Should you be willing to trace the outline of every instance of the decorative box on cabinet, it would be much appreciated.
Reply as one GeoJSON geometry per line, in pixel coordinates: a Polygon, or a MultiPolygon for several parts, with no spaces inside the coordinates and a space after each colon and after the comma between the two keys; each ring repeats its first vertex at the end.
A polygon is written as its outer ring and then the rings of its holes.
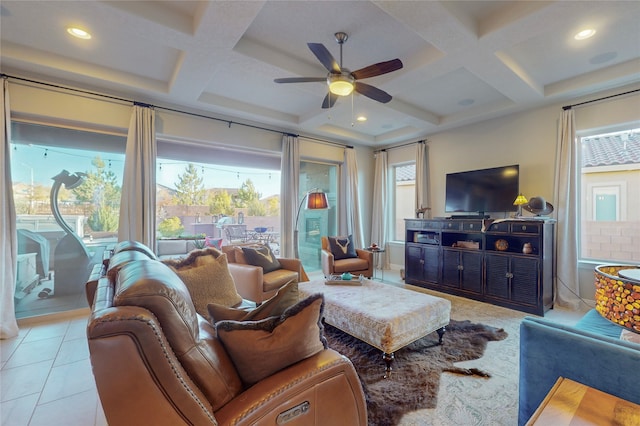
{"type": "Polygon", "coordinates": [[[540,315],[552,307],[553,254],[553,220],[523,219],[504,220],[452,219],[406,219],[405,279],[407,283],[540,315]],[[527,249],[522,251],[526,243],[527,249]]]}

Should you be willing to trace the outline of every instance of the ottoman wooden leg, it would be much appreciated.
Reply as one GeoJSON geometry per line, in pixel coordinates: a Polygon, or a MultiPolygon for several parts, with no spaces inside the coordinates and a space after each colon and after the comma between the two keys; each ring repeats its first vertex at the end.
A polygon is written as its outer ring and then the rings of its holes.
{"type": "Polygon", "coordinates": [[[385,379],[389,377],[392,369],[392,363],[394,359],[394,353],[383,353],[383,359],[386,365],[384,377],[385,379]]]}
{"type": "Polygon", "coordinates": [[[445,327],[443,327],[437,330],[437,335],[438,333],[439,339],[438,344],[441,345],[442,343],[443,336],[446,330],[445,327]]]}

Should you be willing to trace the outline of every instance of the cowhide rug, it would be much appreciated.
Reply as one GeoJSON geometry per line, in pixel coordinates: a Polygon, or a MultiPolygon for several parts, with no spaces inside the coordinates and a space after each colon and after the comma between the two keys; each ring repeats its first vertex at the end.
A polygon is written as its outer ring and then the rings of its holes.
{"type": "Polygon", "coordinates": [[[468,321],[458,321],[452,320],[446,328],[442,345],[438,345],[438,336],[435,332],[397,351],[394,359],[390,378],[384,379],[384,364],[381,351],[329,325],[325,325],[325,335],[330,347],[348,357],[354,365],[362,383],[367,403],[369,426],[384,426],[397,424],[405,412],[436,407],[441,372],[478,376],[486,381],[491,375],[477,369],[466,369],[453,366],[457,362],[472,360],[482,357],[488,342],[506,339],[507,334],[504,330],[468,321]]]}

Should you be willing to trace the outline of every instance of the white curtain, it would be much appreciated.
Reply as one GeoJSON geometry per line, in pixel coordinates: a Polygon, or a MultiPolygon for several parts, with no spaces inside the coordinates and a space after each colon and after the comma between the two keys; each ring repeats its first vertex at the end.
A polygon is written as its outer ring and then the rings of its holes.
{"type": "Polygon", "coordinates": [[[2,223],[0,235],[1,240],[1,268],[2,280],[0,284],[0,340],[16,336],[19,330],[15,316],[14,295],[15,289],[17,262],[17,241],[16,216],[11,175],[10,152],[11,132],[9,88],[7,79],[3,77],[3,83],[1,103],[2,143],[0,150],[0,159],[3,167],[0,176],[1,203],[0,222],[2,223]]]}
{"type": "Polygon", "coordinates": [[[578,269],[578,236],[579,230],[577,221],[578,213],[578,178],[579,166],[577,156],[575,128],[575,117],[573,109],[563,110],[560,122],[556,158],[554,201],[557,220],[556,227],[556,256],[557,268],[555,284],[555,302],[560,306],[576,310],[579,305],[578,300],[579,292],[578,269]]]}
{"type": "MultiPolygon", "coordinates": [[[[375,242],[378,246],[388,250],[388,244],[390,209],[390,205],[388,201],[388,155],[386,151],[381,151],[376,154],[373,193],[372,216],[371,243],[375,242]]],[[[388,269],[390,265],[389,256],[377,256],[378,259],[385,259],[384,265],[374,265],[378,268],[388,269]]]]}
{"type": "Polygon", "coordinates": [[[298,204],[300,167],[299,146],[299,142],[297,137],[292,135],[283,135],[282,142],[281,185],[281,256],[285,258],[290,258],[294,257],[294,229],[298,204]]]}
{"type": "Polygon", "coordinates": [[[119,241],[132,240],[140,242],[155,250],[156,214],[156,157],[157,151],[155,131],[155,111],[147,106],[134,105],[130,121],[127,141],[120,210],[119,231],[118,235],[119,241]]]}
{"type": "Polygon", "coordinates": [[[355,247],[364,247],[363,234],[359,211],[358,182],[358,176],[357,163],[355,149],[351,148],[346,148],[344,152],[344,171],[343,175],[345,184],[344,189],[341,193],[340,200],[339,219],[340,225],[339,234],[342,235],[352,234],[355,247]]]}
{"type": "Polygon", "coordinates": [[[422,141],[416,144],[416,165],[415,169],[416,174],[415,183],[415,201],[416,209],[430,207],[429,180],[428,148],[426,142],[422,141]]]}

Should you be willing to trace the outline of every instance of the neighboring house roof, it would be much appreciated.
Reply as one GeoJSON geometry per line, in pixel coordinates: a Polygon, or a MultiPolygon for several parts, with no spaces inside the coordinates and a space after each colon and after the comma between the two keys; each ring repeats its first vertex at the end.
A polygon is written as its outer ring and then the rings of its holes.
{"type": "Polygon", "coordinates": [[[640,132],[636,131],[615,133],[582,138],[582,167],[588,167],[605,166],[640,163],[640,132]]]}
{"type": "Polygon", "coordinates": [[[410,164],[408,165],[400,166],[396,167],[396,182],[407,181],[414,181],[416,173],[415,172],[415,164],[410,164]]]}

